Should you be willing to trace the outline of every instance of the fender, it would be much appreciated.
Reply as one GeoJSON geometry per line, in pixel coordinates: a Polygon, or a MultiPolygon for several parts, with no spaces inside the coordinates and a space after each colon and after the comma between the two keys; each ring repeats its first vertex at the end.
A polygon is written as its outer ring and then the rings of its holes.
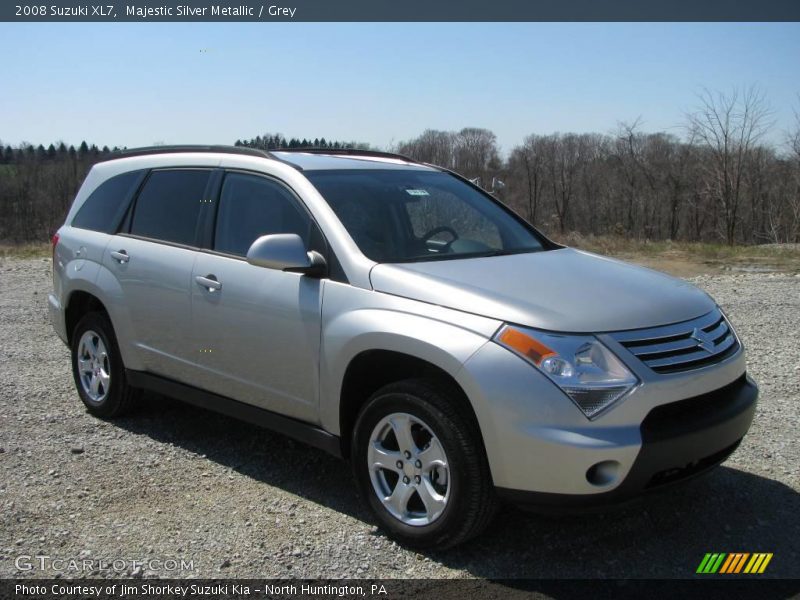
{"type": "Polygon", "coordinates": [[[75,261],[71,261],[65,270],[66,276],[63,281],[65,302],[64,311],[69,305],[70,300],[75,292],[86,292],[96,297],[105,307],[114,328],[123,362],[128,369],[140,370],[144,369],[136,349],[129,341],[134,339],[130,313],[124,300],[122,290],[117,279],[103,264],[86,260],[78,271],[74,266],[75,261]]]}
{"type": "Polygon", "coordinates": [[[320,424],[329,432],[340,435],[339,411],[342,386],[345,374],[352,360],[365,351],[384,350],[407,354],[428,362],[444,371],[457,380],[459,372],[466,360],[484,345],[501,324],[497,321],[382,293],[359,289],[333,282],[326,282],[324,293],[320,366],[320,424]]]}

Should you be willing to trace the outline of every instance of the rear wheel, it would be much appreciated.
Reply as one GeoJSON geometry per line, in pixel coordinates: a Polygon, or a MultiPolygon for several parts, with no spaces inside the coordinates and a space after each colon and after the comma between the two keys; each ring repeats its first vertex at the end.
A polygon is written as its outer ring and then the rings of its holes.
{"type": "Polygon", "coordinates": [[[97,416],[107,418],[120,416],[129,410],[139,392],[127,384],[124,367],[112,326],[105,313],[93,312],[85,315],[77,324],[72,336],[72,365],[75,384],[80,397],[90,413],[97,416]]]}
{"type": "Polygon", "coordinates": [[[374,394],[361,410],[353,433],[353,466],[360,490],[383,527],[402,542],[419,547],[449,547],[478,534],[489,522],[494,512],[495,498],[491,478],[477,425],[474,420],[464,415],[463,403],[450,388],[435,381],[409,380],[386,386],[374,394]]]}

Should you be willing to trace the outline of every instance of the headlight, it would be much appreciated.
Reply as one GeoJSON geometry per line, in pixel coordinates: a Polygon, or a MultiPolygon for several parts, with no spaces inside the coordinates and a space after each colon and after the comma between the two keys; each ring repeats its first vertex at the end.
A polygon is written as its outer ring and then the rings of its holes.
{"type": "Polygon", "coordinates": [[[548,333],[509,325],[504,325],[495,336],[494,341],[515,353],[536,367],[566,393],[588,418],[592,418],[624,396],[638,384],[638,380],[614,354],[593,336],[548,333]]]}

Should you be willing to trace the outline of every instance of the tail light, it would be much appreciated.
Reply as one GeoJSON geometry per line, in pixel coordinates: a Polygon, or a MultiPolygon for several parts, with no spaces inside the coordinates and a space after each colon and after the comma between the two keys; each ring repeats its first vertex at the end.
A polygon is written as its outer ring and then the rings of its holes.
{"type": "Polygon", "coordinates": [[[56,247],[58,243],[59,239],[59,233],[54,233],[51,239],[52,249],[52,255],[53,261],[55,264],[55,255],[56,247]]]}

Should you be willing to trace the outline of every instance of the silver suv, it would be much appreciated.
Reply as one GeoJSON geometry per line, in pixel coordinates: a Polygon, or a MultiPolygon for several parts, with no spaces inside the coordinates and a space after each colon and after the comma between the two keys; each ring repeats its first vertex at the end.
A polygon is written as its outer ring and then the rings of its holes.
{"type": "Polygon", "coordinates": [[[722,311],[709,296],[686,282],[646,269],[555,244],[490,195],[455,173],[395,155],[364,151],[275,151],[212,146],[141,149],[93,167],[54,240],[54,291],[48,299],[55,332],[70,346],[77,392],[90,413],[106,419],[123,414],[141,390],[150,390],[258,424],[350,459],[359,489],[382,527],[403,542],[422,547],[448,547],[473,536],[489,523],[499,499],[535,508],[571,508],[616,503],[704,471],[728,458],[748,430],[756,407],[757,387],[746,374],[743,346],[722,311]]]}

